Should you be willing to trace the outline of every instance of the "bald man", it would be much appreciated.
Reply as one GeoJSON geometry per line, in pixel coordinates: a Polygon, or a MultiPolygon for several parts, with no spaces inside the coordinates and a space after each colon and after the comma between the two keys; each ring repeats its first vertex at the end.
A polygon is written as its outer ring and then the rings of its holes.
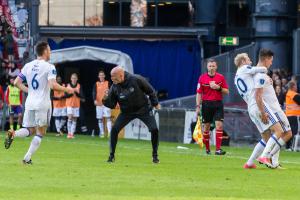
{"type": "Polygon", "coordinates": [[[111,72],[111,80],[114,82],[109,91],[107,91],[102,101],[105,106],[114,109],[118,102],[121,110],[120,114],[117,118],[111,130],[110,145],[110,154],[107,162],[111,163],[115,161],[115,151],[117,143],[119,131],[125,126],[133,119],[138,118],[146,124],[148,128],[151,133],[152,150],[152,159],[153,163],[159,163],[158,154],[158,145],[159,141],[158,136],[158,130],[156,122],[152,110],[154,108],[159,109],[160,107],[156,94],[152,86],[143,77],[138,75],[134,75],[124,71],[122,67],[118,66],[113,68],[111,72]]]}

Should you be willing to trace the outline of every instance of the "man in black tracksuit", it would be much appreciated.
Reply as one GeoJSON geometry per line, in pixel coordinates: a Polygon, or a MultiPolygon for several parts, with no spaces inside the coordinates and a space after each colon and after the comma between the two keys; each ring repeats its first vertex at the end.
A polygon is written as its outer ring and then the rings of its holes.
{"type": "Polygon", "coordinates": [[[118,134],[121,129],[133,119],[137,118],[144,122],[147,126],[151,134],[151,139],[153,152],[152,153],[153,163],[159,163],[158,155],[157,153],[159,140],[158,137],[158,130],[154,115],[153,116],[152,107],[159,109],[160,107],[157,97],[153,88],[142,76],[137,75],[133,75],[124,71],[121,67],[118,66],[112,69],[111,73],[111,77],[113,84],[102,100],[104,105],[112,109],[115,108],[116,104],[119,103],[121,111],[114,124],[111,131],[110,142],[110,154],[108,162],[114,162],[115,158],[115,151],[118,138],[118,134]]]}

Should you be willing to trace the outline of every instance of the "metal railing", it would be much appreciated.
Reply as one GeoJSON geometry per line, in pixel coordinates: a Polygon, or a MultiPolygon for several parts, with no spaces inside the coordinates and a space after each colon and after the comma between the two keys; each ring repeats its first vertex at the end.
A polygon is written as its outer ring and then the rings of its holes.
{"type": "MultiPolygon", "coordinates": [[[[252,122],[245,107],[237,105],[230,106],[224,106],[224,130],[228,133],[231,138],[231,141],[236,144],[240,143],[247,144],[251,144],[259,140],[260,136],[259,132],[255,126],[252,122]]],[[[161,102],[162,110],[168,110],[168,112],[178,112],[195,111],[195,101],[196,95],[192,95],[186,97],[178,98],[161,102]]],[[[178,116],[175,117],[171,115],[167,115],[169,119],[165,121],[173,121],[173,124],[178,124],[180,120],[178,120],[178,116]],[[178,123],[176,121],[177,119],[178,123]]]]}

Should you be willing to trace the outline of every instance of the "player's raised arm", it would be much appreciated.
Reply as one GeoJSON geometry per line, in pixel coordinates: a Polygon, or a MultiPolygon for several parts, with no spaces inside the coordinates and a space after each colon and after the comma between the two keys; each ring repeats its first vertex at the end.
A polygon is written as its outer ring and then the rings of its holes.
{"type": "Polygon", "coordinates": [[[267,73],[267,68],[263,66],[256,66],[258,67],[251,66],[252,62],[249,57],[247,53],[239,53],[235,58],[234,62],[235,64],[238,68],[243,66],[244,68],[243,74],[244,73],[245,73],[249,74],[254,75],[258,73],[267,73]]]}
{"type": "Polygon", "coordinates": [[[247,66],[248,72],[249,73],[253,75],[257,73],[267,73],[267,71],[268,71],[266,67],[262,67],[256,66],[258,67],[253,67],[249,66],[248,68],[247,66]]]}

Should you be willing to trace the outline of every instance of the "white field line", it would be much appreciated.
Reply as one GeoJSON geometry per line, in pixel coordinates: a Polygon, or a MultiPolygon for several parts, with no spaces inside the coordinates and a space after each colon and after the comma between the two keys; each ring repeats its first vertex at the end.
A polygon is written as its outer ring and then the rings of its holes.
{"type": "MultiPolygon", "coordinates": [[[[200,153],[199,155],[199,150],[190,149],[186,150],[177,150],[165,149],[165,146],[164,148],[160,148],[159,152],[169,153],[180,154],[192,155],[206,157],[208,156],[204,153],[200,153]]],[[[64,140],[56,140],[57,142],[64,143],[72,144],[73,143],[82,145],[97,146],[108,147],[108,145],[104,145],[103,143],[96,144],[81,142],[76,141],[68,142],[64,140]]],[[[152,149],[148,147],[144,148],[134,147],[122,145],[119,145],[119,148],[123,148],[128,149],[140,151],[138,150],[152,150],[152,149]]],[[[227,158],[228,158],[244,160],[248,160],[248,157],[232,155],[230,153],[225,156],[227,158]]],[[[293,161],[281,160],[281,163],[294,164],[300,165],[300,162],[293,161]]],[[[49,141],[49,139],[46,140],[49,141]]],[[[151,145],[150,142],[149,145],[151,145]]],[[[213,154],[212,156],[214,156],[213,154]]]]}

